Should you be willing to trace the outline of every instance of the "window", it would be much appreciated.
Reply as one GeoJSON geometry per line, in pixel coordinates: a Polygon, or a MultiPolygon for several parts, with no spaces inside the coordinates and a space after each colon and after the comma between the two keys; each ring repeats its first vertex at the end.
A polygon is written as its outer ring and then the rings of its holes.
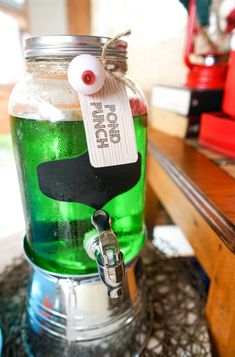
{"type": "Polygon", "coordinates": [[[28,28],[27,19],[24,1],[22,0],[0,0],[0,46],[1,50],[0,63],[0,133],[7,133],[9,130],[7,107],[8,99],[11,91],[15,83],[20,79],[24,72],[23,47],[23,40],[27,33],[28,28]]]}

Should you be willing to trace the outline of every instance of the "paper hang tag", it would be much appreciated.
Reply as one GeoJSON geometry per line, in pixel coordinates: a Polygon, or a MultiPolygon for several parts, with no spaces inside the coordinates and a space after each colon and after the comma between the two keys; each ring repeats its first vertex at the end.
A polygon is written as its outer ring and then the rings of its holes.
{"type": "Polygon", "coordinates": [[[127,164],[136,162],[138,158],[133,120],[130,106],[126,91],[125,85],[107,74],[107,77],[103,86],[97,93],[90,95],[84,95],[78,92],[81,108],[84,124],[87,143],[90,162],[93,167],[103,167],[127,164]]]}

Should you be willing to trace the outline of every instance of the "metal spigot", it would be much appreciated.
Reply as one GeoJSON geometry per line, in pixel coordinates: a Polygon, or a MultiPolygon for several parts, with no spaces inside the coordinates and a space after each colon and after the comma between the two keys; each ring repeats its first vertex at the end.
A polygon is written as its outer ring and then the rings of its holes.
{"type": "Polygon", "coordinates": [[[90,257],[92,257],[91,250],[96,260],[99,273],[100,277],[108,289],[108,293],[111,298],[117,298],[122,295],[123,291],[123,285],[125,274],[124,258],[122,252],[120,251],[118,241],[116,236],[112,229],[111,224],[111,219],[107,212],[101,210],[97,210],[92,217],[92,225],[96,228],[98,235],[97,239],[93,240],[92,244],[87,244],[86,249],[90,257]]]}

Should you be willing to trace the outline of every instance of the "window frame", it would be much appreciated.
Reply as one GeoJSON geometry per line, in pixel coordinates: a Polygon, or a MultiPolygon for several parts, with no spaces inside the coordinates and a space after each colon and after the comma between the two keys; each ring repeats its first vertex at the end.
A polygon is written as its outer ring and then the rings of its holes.
{"type": "MultiPolygon", "coordinates": [[[[0,87],[0,134],[5,134],[9,133],[10,129],[8,117],[8,102],[10,94],[14,86],[14,84],[10,84],[6,85],[1,84],[0,87]]],[[[19,25],[20,31],[23,35],[23,33],[27,33],[29,31],[28,12],[27,2],[26,0],[22,10],[19,9],[13,6],[7,5],[4,3],[0,1],[0,11],[1,11],[15,19],[19,25]]]]}

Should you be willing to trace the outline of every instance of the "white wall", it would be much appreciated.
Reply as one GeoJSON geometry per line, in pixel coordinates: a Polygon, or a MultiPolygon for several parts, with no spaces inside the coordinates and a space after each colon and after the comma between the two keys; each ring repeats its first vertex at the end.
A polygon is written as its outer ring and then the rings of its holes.
{"type": "Polygon", "coordinates": [[[68,31],[67,21],[67,17],[66,0],[28,0],[28,12],[30,25],[30,29],[31,35],[37,35],[60,34],[66,34],[68,31]]]}
{"type": "Polygon", "coordinates": [[[156,83],[173,84],[182,84],[185,82],[186,70],[183,59],[187,18],[187,12],[181,3],[177,0],[91,0],[92,8],[92,34],[112,37],[128,29],[132,30],[131,36],[126,39],[128,43],[128,53],[129,75],[140,84],[142,88],[146,93],[150,92],[152,85],[156,83]]]}

